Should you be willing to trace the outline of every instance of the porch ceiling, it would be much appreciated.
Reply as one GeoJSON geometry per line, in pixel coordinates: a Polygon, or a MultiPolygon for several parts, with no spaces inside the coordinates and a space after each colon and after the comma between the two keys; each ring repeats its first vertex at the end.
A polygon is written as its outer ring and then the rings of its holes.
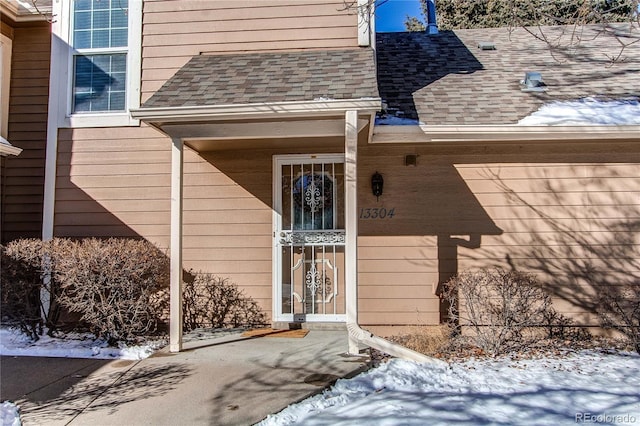
{"type": "MultiPolygon", "coordinates": [[[[319,143],[328,146],[344,146],[344,119],[324,118],[322,119],[306,119],[271,121],[226,121],[222,122],[180,123],[165,124],[160,126],[161,130],[173,138],[181,139],[191,148],[199,152],[233,149],[239,149],[299,147],[308,145],[316,147],[319,143]]],[[[358,119],[358,132],[364,129],[370,121],[370,117],[358,119]]]]}

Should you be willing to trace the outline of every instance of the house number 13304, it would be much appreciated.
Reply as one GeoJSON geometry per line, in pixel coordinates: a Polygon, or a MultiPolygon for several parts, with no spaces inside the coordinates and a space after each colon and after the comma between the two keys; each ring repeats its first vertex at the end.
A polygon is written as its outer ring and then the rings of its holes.
{"type": "Polygon", "coordinates": [[[395,214],[395,208],[385,209],[387,208],[360,208],[360,214],[359,219],[392,219],[395,214]]]}

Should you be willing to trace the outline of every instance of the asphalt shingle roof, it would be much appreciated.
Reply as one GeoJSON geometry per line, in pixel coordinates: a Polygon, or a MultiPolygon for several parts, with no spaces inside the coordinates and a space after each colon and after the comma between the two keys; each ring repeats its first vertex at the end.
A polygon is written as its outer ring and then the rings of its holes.
{"type": "Polygon", "coordinates": [[[369,48],[301,51],[294,52],[259,53],[216,55],[201,55],[193,57],[148,100],[144,103],[143,108],[246,104],[267,102],[310,101],[320,99],[350,99],[377,98],[378,94],[373,50],[369,48]]]}
{"type": "MultiPolygon", "coordinates": [[[[615,39],[598,34],[600,27],[590,27],[580,34],[582,41],[577,48],[551,51],[547,45],[522,29],[509,30],[504,28],[442,31],[439,35],[431,36],[424,33],[381,33],[377,35],[377,49],[378,77],[380,96],[393,114],[419,120],[427,125],[473,125],[514,124],[546,103],[556,100],[568,100],[590,97],[614,99],[640,97],[640,42],[626,48],[617,62],[611,63],[610,57],[620,53],[620,46],[615,39]],[[520,84],[526,71],[540,71],[548,91],[540,93],[521,92],[520,84]],[[494,42],[497,50],[479,50],[479,42],[494,42]]],[[[545,29],[547,35],[553,35],[557,29],[545,29]]]]}

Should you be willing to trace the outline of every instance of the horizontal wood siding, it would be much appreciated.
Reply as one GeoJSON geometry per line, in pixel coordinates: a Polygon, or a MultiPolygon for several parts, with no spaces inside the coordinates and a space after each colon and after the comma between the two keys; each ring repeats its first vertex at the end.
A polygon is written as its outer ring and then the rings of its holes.
{"type": "Polygon", "coordinates": [[[435,324],[438,319],[439,301],[433,292],[454,273],[468,269],[496,266],[534,272],[548,288],[559,311],[586,325],[598,325],[594,295],[603,287],[640,281],[640,143],[610,144],[565,143],[561,145],[532,144],[452,146],[368,146],[361,149],[359,155],[359,208],[394,210],[394,218],[360,219],[359,263],[361,322],[366,325],[435,324]],[[376,170],[384,176],[384,193],[378,201],[371,193],[370,178],[376,170]],[[418,167],[404,166],[405,154],[418,154],[418,167]]]}
{"type": "Polygon", "coordinates": [[[54,232],[56,236],[134,237],[143,236],[164,248],[168,247],[169,227],[170,142],[153,129],[145,126],[140,128],[90,129],[59,129],[54,232]]]}
{"type": "Polygon", "coordinates": [[[201,54],[249,52],[253,51],[358,47],[357,15],[346,10],[343,0],[230,1],[170,0],[145,0],[143,24],[143,52],[142,97],[143,102],[193,56],[201,54]]]}
{"type": "Polygon", "coordinates": [[[13,35],[8,130],[8,139],[14,146],[24,149],[19,156],[6,158],[3,162],[2,173],[2,242],[18,238],[41,237],[46,139],[50,45],[50,31],[48,25],[14,28],[13,35]]]}

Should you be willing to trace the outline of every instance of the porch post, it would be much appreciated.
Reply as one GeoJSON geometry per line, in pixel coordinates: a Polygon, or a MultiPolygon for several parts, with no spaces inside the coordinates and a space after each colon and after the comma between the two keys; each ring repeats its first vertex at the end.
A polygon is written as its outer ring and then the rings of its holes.
{"type": "Polygon", "coordinates": [[[182,246],[183,228],[182,224],[183,206],[183,151],[184,147],[182,139],[174,138],[172,142],[171,190],[171,214],[170,237],[170,322],[169,326],[170,330],[170,352],[180,352],[182,348],[182,327],[183,319],[182,302],[183,298],[182,291],[183,268],[182,259],[182,246]]]}
{"type": "MultiPolygon", "coordinates": [[[[346,314],[347,324],[357,324],[358,318],[357,280],[358,276],[357,263],[358,263],[357,252],[358,221],[357,210],[357,165],[358,111],[346,111],[345,116],[345,234],[345,259],[345,278],[346,314]]],[[[349,346],[348,350],[350,354],[359,354],[359,347],[357,341],[349,334],[349,346]]]]}

